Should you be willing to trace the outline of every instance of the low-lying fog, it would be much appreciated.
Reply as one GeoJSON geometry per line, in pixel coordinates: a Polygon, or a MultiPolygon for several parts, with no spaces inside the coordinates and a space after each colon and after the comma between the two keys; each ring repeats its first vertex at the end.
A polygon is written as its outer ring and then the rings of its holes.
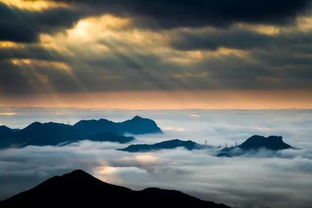
{"type": "Polygon", "coordinates": [[[210,144],[215,145],[229,146],[242,142],[249,137],[256,134],[265,136],[272,135],[280,135],[284,137],[284,142],[301,149],[295,150],[284,150],[276,155],[263,151],[250,157],[220,158],[214,156],[205,150],[189,151],[182,149],[166,150],[150,153],[129,153],[114,150],[128,146],[128,144],[102,143],[85,141],[60,147],[54,147],[50,146],[42,147],[29,146],[21,149],[12,149],[0,150],[0,200],[34,186],[51,176],[63,174],[74,169],[83,169],[107,182],[121,185],[136,189],[142,189],[150,186],[180,190],[203,199],[224,203],[237,207],[299,207],[306,208],[312,204],[312,111],[252,111],[230,110],[207,111],[203,110],[173,111],[111,111],[71,109],[32,109],[8,109],[14,113],[0,115],[0,123],[13,128],[22,128],[34,121],[48,122],[53,121],[73,124],[81,119],[92,119],[105,118],[116,121],[126,120],[136,115],[153,119],[164,132],[164,135],[152,135],[136,136],[137,140],[133,143],[152,143],[170,139],[190,139],[202,144],[206,141],[210,144]]]}

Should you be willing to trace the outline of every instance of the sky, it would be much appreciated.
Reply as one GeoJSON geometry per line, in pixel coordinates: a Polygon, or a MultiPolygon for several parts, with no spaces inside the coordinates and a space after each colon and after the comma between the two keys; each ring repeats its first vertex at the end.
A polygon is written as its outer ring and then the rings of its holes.
{"type": "MultiPolygon", "coordinates": [[[[312,61],[312,21],[311,0],[256,0],[252,1],[244,0],[162,0],[154,1],[132,0],[0,0],[0,109],[23,107],[59,107],[156,110],[164,109],[312,109],[312,61]]],[[[2,110],[1,114],[8,115],[11,110],[2,110]]]]}

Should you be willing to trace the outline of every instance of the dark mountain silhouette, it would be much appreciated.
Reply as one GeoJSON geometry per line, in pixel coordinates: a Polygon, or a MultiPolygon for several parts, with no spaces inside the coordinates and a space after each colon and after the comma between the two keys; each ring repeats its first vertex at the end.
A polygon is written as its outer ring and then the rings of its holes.
{"type": "Polygon", "coordinates": [[[43,123],[35,122],[23,129],[18,130],[14,130],[4,126],[0,126],[0,148],[4,148],[13,146],[16,147],[23,147],[29,145],[36,145],[40,146],[47,145],[55,145],[74,142],[82,140],[103,141],[126,143],[135,139],[134,137],[124,136],[126,133],[135,134],[158,133],[162,132],[153,120],[142,118],[137,116],[132,119],[122,122],[113,122],[105,119],[95,120],[83,120],[78,122],[74,125],[70,125],[50,122],[51,123],[43,123]]]}
{"type": "Polygon", "coordinates": [[[120,208],[124,207],[143,208],[160,208],[164,207],[195,208],[227,208],[228,206],[198,199],[178,191],[166,190],[155,188],[150,188],[140,191],[134,191],[130,189],[119,186],[109,184],[101,181],[81,170],[77,170],[67,174],[51,178],[32,189],[21,193],[1,202],[0,203],[0,208],[17,208],[22,207],[37,208],[76,207],[74,208],[113,207],[120,208]]]}
{"type": "Polygon", "coordinates": [[[254,149],[265,148],[269,150],[275,150],[273,151],[279,150],[288,149],[293,147],[283,142],[283,138],[280,136],[273,136],[265,137],[257,135],[254,135],[246,140],[246,141],[239,145],[239,148],[246,150],[254,149]]]}
{"type": "Polygon", "coordinates": [[[160,133],[162,132],[160,128],[156,125],[155,121],[154,121],[150,119],[143,118],[139,116],[135,116],[135,117],[130,120],[128,120],[120,123],[119,122],[117,127],[118,131],[125,132],[133,134],[141,134],[156,133],[160,133]]]}
{"type": "Polygon", "coordinates": [[[14,131],[6,126],[2,125],[1,127],[0,125],[0,134],[8,134],[13,132],[14,131]]]}
{"type": "Polygon", "coordinates": [[[271,136],[267,137],[256,135],[254,135],[241,144],[233,147],[228,148],[224,148],[219,152],[217,156],[223,157],[227,157],[238,156],[244,154],[244,153],[253,151],[253,152],[257,151],[261,149],[267,149],[265,150],[275,151],[294,148],[293,147],[285,143],[284,142],[282,137],[280,136],[271,136]]]}
{"type": "Polygon", "coordinates": [[[6,146],[10,145],[10,140],[8,139],[13,137],[13,133],[14,131],[6,126],[0,126],[0,147],[2,146],[6,146]]]}
{"type": "Polygon", "coordinates": [[[201,145],[190,140],[186,141],[176,139],[174,140],[164,141],[159,143],[151,144],[141,144],[131,145],[127,147],[122,149],[118,149],[118,150],[130,152],[145,152],[156,151],[166,149],[174,149],[180,147],[182,147],[188,150],[201,149],[208,148],[212,146],[205,145],[201,145]]]}
{"type": "Polygon", "coordinates": [[[145,118],[143,118],[139,116],[135,116],[135,117],[129,120],[127,120],[123,122],[113,122],[109,120],[104,119],[96,120],[82,120],[78,122],[74,125],[74,129],[75,127],[81,135],[82,133],[84,136],[88,136],[88,132],[100,133],[103,132],[103,129],[110,130],[108,131],[123,134],[127,133],[134,134],[142,134],[155,133],[159,133],[163,132],[161,130],[153,120],[145,118]],[[87,133],[87,135],[83,134],[87,133]]]}

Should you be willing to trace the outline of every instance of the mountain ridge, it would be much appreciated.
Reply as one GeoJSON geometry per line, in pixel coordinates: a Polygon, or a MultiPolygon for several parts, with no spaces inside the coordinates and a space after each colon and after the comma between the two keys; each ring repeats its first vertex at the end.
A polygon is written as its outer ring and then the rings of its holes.
{"type": "Polygon", "coordinates": [[[136,135],[140,134],[155,133],[162,133],[162,131],[153,120],[136,116],[132,119],[121,122],[114,122],[106,119],[92,120],[82,120],[72,125],[61,123],[50,122],[44,123],[38,122],[34,122],[22,129],[13,130],[6,126],[0,127],[0,148],[6,148],[11,146],[20,147],[31,145],[41,146],[48,145],[57,145],[63,143],[70,143],[83,140],[100,141],[108,141],[113,142],[126,143],[134,140],[135,138],[131,136],[125,136],[127,133],[136,135]]]}
{"type": "Polygon", "coordinates": [[[127,148],[117,149],[121,151],[132,152],[146,152],[163,150],[174,149],[181,147],[185,149],[190,151],[192,150],[196,150],[210,148],[212,147],[207,145],[202,145],[192,141],[193,140],[188,140],[186,141],[177,139],[173,139],[173,140],[162,141],[162,142],[151,144],[137,144],[129,145],[127,148]]]}
{"type": "Polygon", "coordinates": [[[124,187],[111,184],[104,182],[81,170],[76,170],[61,176],[55,176],[43,182],[37,186],[27,191],[25,191],[10,198],[0,202],[0,207],[6,208],[27,207],[35,208],[44,207],[74,207],[78,208],[83,207],[134,207],[138,208],[153,207],[174,207],[207,208],[229,208],[227,205],[219,204],[209,201],[204,201],[179,191],[156,188],[149,188],[139,191],[134,191],[124,187]]]}

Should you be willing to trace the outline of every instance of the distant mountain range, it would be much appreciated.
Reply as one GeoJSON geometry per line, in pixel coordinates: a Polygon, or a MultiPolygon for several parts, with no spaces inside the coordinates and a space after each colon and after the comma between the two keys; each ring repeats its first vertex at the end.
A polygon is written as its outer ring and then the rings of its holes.
{"type": "Polygon", "coordinates": [[[263,137],[265,136],[254,135],[241,144],[233,147],[228,147],[224,148],[218,152],[217,156],[222,157],[228,157],[239,156],[248,152],[254,152],[263,149],[271,151],[277,151],[287,149],[293,149],[295,148],[285,143],[284,142],[282,137],[280,136],[275,136],[263,137]]]}
{"type": "Polygon", "coordinates": [[[141,144],[131,145],[127,147],[122,149],[117,149],[121,151],[134,152],[146,152],[162,150],[167,149],[173,149],[181,147],[186,149],[189,150],[203,149],[207,148],[211,148],[212,146],[205,145],[201,145],[197,143],[190,140],[186,141],[175,139],[176,140],[172,140],[164,141],[159,143],[151,144],[141,144]]]}
{"type": "Polygon", "coordinates": [[[134,137],[124,136],[126,133],[135,134],[160,133],[162,132],[161,130],[153,120],[135,116],[134,118],[121,122],[114,122],[106,119],[94,120],[82,120],[73,125],[71,125],[49,122],[51,123],[43,123],[35,122],[23,129],[11,129],[5,126],[0,126],[0,148],[13,147],[23,147],[29,145],[35,145],[39,146],[50,145],[55,145],[76,142],[81,140],[102,141],[125,143],[129,142],[135,139],[134,137]]]}
{"type": "MultiPolygon", "coordinates": [[[[17,147],[24,147],[30,145],[40,146],[51,145],[63,145],[83,140],[100,141],[127,143],[136,139],[131,136],[124,136],[128,133],[134,135],[152,133],[162,133],[162,131],[153,120],[136,116],[134,118],[121,122],[114,122],[106,119],[92,120],[82,120],[73,125],[49,122],[50,123],[43,123],[35,122],[23,129],[12,129],[5,126],[0,126],[0,148],[17,147]]],[[[241,144],[233,147],[226,147],[218,151],[216,156],[221,157],[228,157],[239,156],[248,153],[254,153],[262,149],[273,151],[294,148],[284,142],[281,136],[271,136],[267,137],[256,135],[254,135],[241,144]]],[[[149,152],[153,151],[173,149],[181,147],[187,150],[193,150],[213,148],[213,146],[206,145],[202,145],[190,140],[186,141],[175,139],[152,144],[136,144],[117,150],[129,152],[149,152]]]]}
{"type": "Polygon", "coordinates": [[[38,208],[54,208],[58,207],[62,208],[67,207],[81,208],[110,207],[122,208],[122,207],[145,208],[165,208],[169,207],[188,208],[229,208],[228,206],[198,199],[178,191],[160,189],[158,188],[150,188],[139,191],[134,191],[130,189],[119,186],[109,184],[101,181],[81,170],[77,170],[62,176],[57,176],[47,180],[34,188],[16,195],[11,198],[0,202],[0,208],[17,208],[21,207],[38,208]]]}
{"type": "Polygon", "coordinates": [[[163,150],[174,149],[179,148],[183,148],[190,151],[195,150],[204,149],[208,149],[217,150],[217,152],[216,156],[221,157],[227,157],[240,156],[246,153],[252,154],[256,153],[260,150],[263,149],[275,152],[279,150],[294,148],[288,144],[284,143],[281,136],[272,136],[266,137],[262,136],[254,135],[241,144],[236,146],[230,147],[226,147],[219,150],[215,147],[208,145],[202,145],[190,140],[186,141],[180,140],[178,139],[165,141],[153,144],[139,144],[129,145],[128,147],[121,149],[117,150],[124,151],[133,153],[140,152],[149,152],[163,150]]]}

